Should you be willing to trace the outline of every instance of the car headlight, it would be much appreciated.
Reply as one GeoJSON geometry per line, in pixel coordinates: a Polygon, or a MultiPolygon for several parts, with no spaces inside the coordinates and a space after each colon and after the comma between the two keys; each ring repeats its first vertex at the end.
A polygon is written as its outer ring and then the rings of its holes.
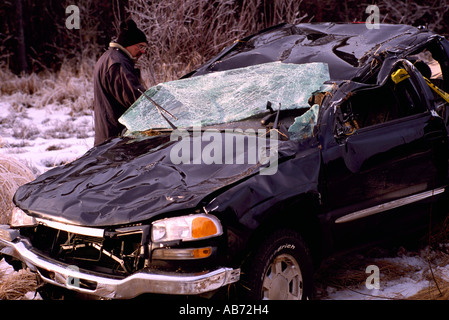
{"type": "Polygon", "coordinates": [[[24,211],[17,207],[14,207],[12,211],[10,223],[11,228],[12,227],[22,227],[33,226],[37,225],[37,222],[35,218],[26,214],[24,211]]]}
{"type": "Polygon", "coordinates": [[[168,218],[156,221],[152,223],[152,242],[162,242],[179,240],[186,241],[190,241],[208,238],[218,236],[223,233],[222,227],[220,221],[214,216],[207,214],[193,214],[191,215],[168,218]]]}

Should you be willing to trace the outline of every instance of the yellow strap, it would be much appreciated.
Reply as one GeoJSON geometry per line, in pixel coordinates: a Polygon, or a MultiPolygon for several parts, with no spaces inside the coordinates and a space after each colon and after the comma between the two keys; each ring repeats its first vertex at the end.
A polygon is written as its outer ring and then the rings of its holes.
{"type": "MultiPolygon", "coordinates": [[[[395,84],[397,84],[406,79],[410,77],[406,70],[404,69],[399,69],[391,74],[391,78],[395,84]]],[[[423,77],[431,89],[433,90],[439,95],[447,102],[449,103],[449,94],[439,88],[433,84],[430,80],[425,77],[423,77]]]]}
{"type": "Polygon", "coordinates": [[[406,79],[410,77],[405,69],[398,69],[398,70],[394,72],[391,74],[391,78],[395,84],[397,84],[406,79]]]}
{"type": "Polygon", "coordinates": [[[449,103],[449,94],[442,90],[438,87],[433,84],[430,80],[425,77],[424,78],[431,89],[432,89],[439,95],[447,102],[449,103]]]}

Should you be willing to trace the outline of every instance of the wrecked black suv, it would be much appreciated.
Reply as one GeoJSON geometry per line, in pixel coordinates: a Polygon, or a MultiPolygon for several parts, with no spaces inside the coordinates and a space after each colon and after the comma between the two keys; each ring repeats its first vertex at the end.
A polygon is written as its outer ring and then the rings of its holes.
{"type": "Polygon", "coordinates": [[[448,141],[449,41],[425,29],[402,25],[380,25],[378,29],[367,29],[365,24],[319,24],[279,25],[236,42],[207,63],[179,80],[160,84],[147,90],[119,120],[128,128],[123,135],[90,150],[76,161],[53,169],[18,189],[10,225],[0,225],[0,252],[10,263],[28,267],[45,283],[104,298],[132,298],[145,293],[210,296],[220,291],[237,292],[239,297],[258,299],[308,299],[313,295],[313,270],[320,260],[336,251],[428,227],[432,205],[446,196],[448,172],[448,141]]]}

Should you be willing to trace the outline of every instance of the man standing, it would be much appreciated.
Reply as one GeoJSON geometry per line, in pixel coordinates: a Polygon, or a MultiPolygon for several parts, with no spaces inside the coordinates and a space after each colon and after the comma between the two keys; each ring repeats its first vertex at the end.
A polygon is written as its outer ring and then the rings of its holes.
{"type": "Polygon", "coordinates": [[[95,138],[94,145],[96,146],[108,139],[119,135],[125,127],[117,121],[118,119],[126,110],[140,95],[139,90],[146,91],[140,81],[139,69],[135,69],[134,65],[137,60],[145,51],[148,42],[144,33],[139,29],[133,20],[128,20],[120,24],[120,31],[116,42],[111,42],[108,49],[100,58],[95,65],[94,74],[94,107],[95,129],[95,138]]]}

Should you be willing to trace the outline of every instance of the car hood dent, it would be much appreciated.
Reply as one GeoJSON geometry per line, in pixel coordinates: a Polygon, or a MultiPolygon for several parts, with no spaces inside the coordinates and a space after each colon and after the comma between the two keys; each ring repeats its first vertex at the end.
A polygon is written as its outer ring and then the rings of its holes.
{"type": "MultiPolygon", "coordinates": [[[[174,165],[170,159],[170,151],[178,142],[171,142],[169,134],[145,139],[116,138],[107,143],[92,149],[82,157],[65,166],[55,168],[43,174],[34,181],[20,187],[14,197],[15,204],[37,217],[86,226],[101,226],[125,224],[147,220],[159,214],[196,208],[204,197],[213,192],[253,175],[259,175],[260,164],[183,164],[174,165]]],[[[278,143],[279,159],[290,156],[295,152],[291,141],[278,143]]]]}

